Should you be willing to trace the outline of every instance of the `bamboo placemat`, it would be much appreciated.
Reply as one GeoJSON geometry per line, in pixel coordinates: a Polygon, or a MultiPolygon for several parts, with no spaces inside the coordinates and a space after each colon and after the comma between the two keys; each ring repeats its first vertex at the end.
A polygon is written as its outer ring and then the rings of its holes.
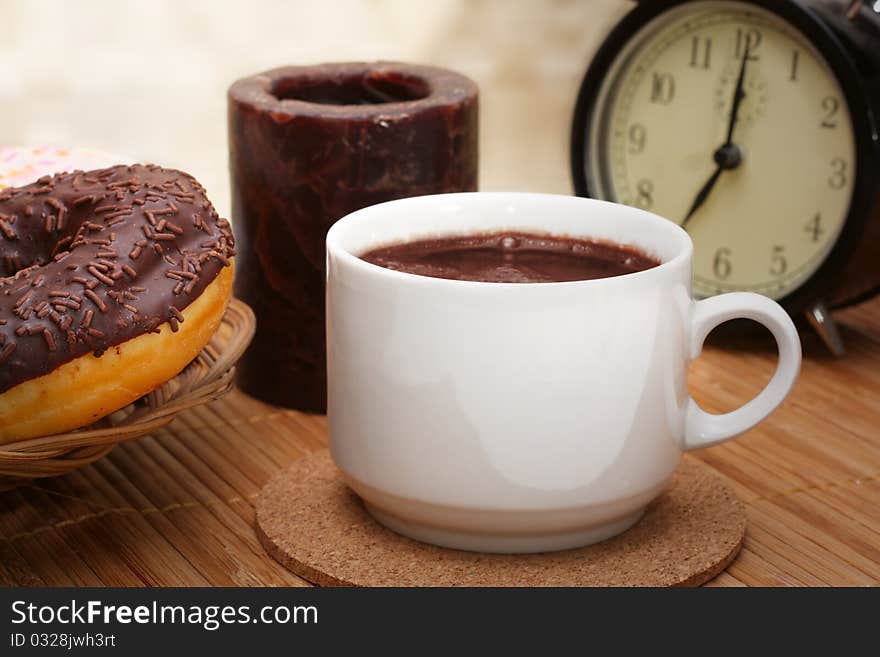
{"type": "MultiPolygon", "coordinates": [[[[102,460],[63,477],[36,481],[0,495],[0,583],[8,585],[307,585],[266,555],[253,530],[253,501],[266,480],[294,459],[326,445],[326,418],[274,408],[236,391],[220,401],[184,412],[170,425],[151,436],[120,445],[102,460]]],[[[804,332],[805,359],[801,378],[792,396],[769,420],[739,439],[696,454],[728,480],[747,506],[749,521],[745,545],[738,559],[709,585],[880,585],[880,299],[839,314],[849,354],[844,360],[834,360],[811,333],[804,332]]],[[[729,348],[709,347],[691,369],[691,391],[708,410],[719,412],[735,407],[756,392],[772,376],[776,351],[768,341],[748,340],[729,348]]]]}

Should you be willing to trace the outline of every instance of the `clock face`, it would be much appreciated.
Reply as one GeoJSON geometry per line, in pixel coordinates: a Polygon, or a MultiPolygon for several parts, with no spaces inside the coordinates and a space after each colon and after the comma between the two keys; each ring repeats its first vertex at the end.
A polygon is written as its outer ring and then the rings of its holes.
{"type": "Polygon", "coordinates": [[[847,218],[854,186],[856,159],[854,132],[844,93],[823,57],[797,29],[769,11],[740,2],[696,1],[668,10],[643,27],[619,54],[599,90],[590,127],[590,152],[585,153],[597,196],[646,209],[685,226],[695,242],[694,291],[700,297],[735,290],[751,290],[779,299],[796,289],[816,271],[830,253],[847,218]]]}

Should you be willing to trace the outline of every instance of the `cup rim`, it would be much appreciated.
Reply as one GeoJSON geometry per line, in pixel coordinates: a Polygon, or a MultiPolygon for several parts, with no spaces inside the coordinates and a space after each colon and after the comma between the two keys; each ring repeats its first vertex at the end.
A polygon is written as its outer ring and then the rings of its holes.
{"type": "MultiPolygon", "coordinates": [[[[387,201],[365,207],[347,214],[333,224],[326,235],[326,256],[328,260],[331,253],[346,264],[367,274],[390,276],[394,280],[424,285],[436,284],[484,289],[495,288],[514,289],[557,288],[563,287],[608,285],[620,280],[633,281],[638,277],[655,276],[681,265],[693,256],[693,243],[689,234],[682,228],[670,220],[645,210],[607,201],[570,195],[528,192],[485,192],[477,191],[415,196],[387,201]],[[558,200],[582,202],[589,205],[623,207],[675,235],[681,244],[677,254],[654,267],[639,271],[602,278],[581,280],[525,283],[462,280],[441,278],[390,269],[368,262],[340,245],[341,234],[353,223],[364,220],[388,209],[408,205],[415,206],[432,202],[438,199],[463,202],[476,197],[497,199],[499,203],[514,200],[542,200],[548,202],[558,200]]],[[[325,275],[329,276],[329,265],[325,275]]]]}

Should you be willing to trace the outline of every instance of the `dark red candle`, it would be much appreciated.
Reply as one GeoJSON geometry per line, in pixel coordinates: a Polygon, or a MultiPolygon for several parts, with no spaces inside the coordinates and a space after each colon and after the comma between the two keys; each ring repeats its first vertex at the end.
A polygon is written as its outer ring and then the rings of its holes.
{"type": "Polygon", "coordinates": [[[233,226],[238,243],[236,295],[251,305],[257,315],[257,334],[238,367],[238,383],[243,390],[265,401],[302,410],[324,413],[326,406],[324,311],[324,241],[327,230],[337,219],[359,208],[393,199],[426,194],[475,190],[477,186],[478,120],[476,85],[465,76],[439,68],[395,63],[350,63],[279,68],[237,81],[230,87],[228,113],[233,226]]]}

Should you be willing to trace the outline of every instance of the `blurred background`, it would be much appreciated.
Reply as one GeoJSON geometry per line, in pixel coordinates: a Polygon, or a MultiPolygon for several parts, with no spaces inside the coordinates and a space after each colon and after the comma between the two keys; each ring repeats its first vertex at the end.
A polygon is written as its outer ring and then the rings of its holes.
{"type": "Polygon", "coordinates": [[[186,170],[203,182],[221,214],[229,212],[226,127],[226,89],[236,79],[281,65],[354,60],[399,60],[450,67],[475,79],[481,90],[481,188],[570,193],[568,138],[576,92],[591,56],[614,23],[634,5],[626,0],[135,0],[0,0],[0,144],[70,146],[95,148],[186,170]]]}

